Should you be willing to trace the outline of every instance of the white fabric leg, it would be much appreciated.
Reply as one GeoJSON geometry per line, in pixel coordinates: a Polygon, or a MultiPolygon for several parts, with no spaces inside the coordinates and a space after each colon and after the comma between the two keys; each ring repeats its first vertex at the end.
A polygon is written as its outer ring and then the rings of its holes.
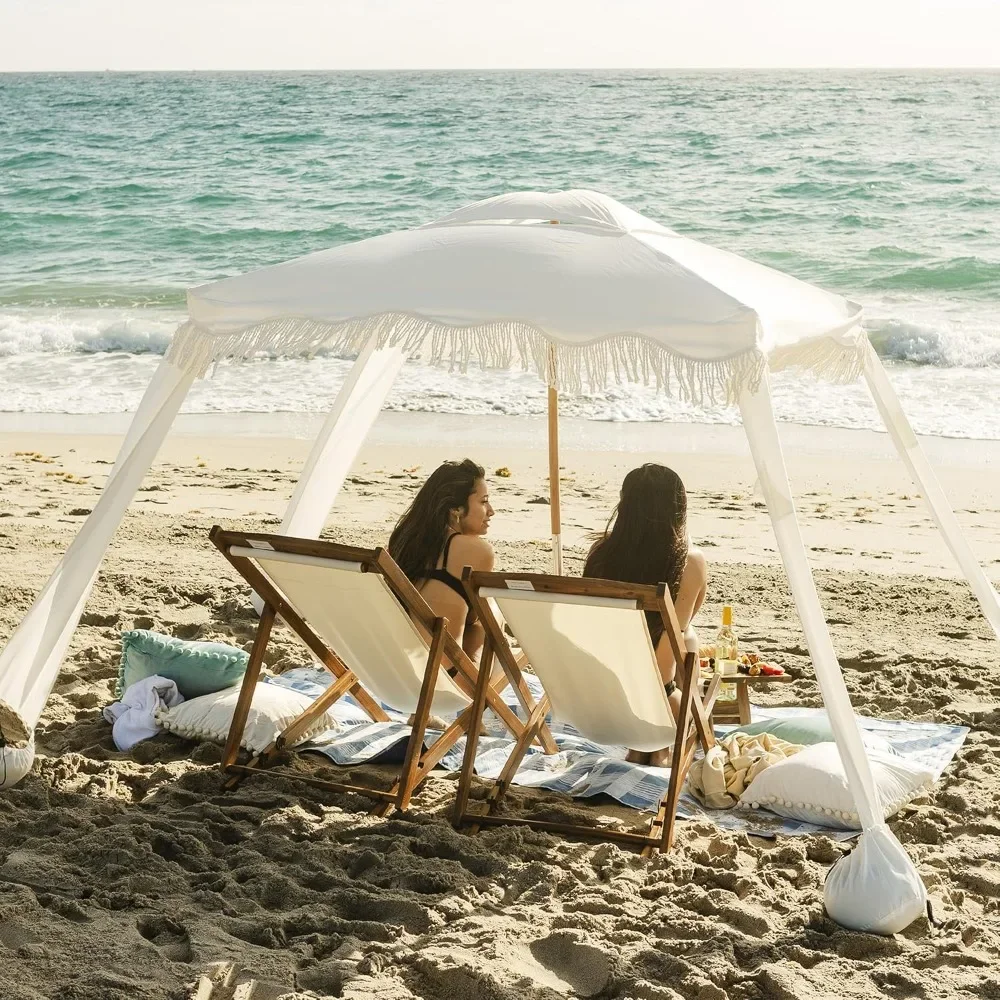
{"type": "Polygon", "coordinates": [[[874,349],[869,346],[865,361],[864,374],[872,396],[900,456],[916,486],[921,490],[931,514],[961,570],[969,583],[996,635],[1000,639],[1000,600],[995,589],[983,570],[962,530],[952,507],[916,437],[882,364],[874,349]]]}
{"type": "MultiPolygon", "coordinates": [[[[171,399],[176,393],[183,370],[167,359],[163,359],[157,367],[144,392],[123,439],[107,482],[105,486],[106,490],[137,443],[145,433],[154,418],[164,406],[169,405],[171,399]]],[[[188,388],[192,384],[193,378],[187,382],[188,388]]]]}
{"type": "Polygon", "coordinates": [[[375,421],[405,359],[403,349],[396,347],[375,350],[371,340],[358,357],[338,395],[305,464],[280,527],[280,534],[301,537],[318,537],[347,475],[375,421]]]}
{"type": "Polygon", "coordinates": [[[36,725],[52,687],[103,556],[127,508],[166,435],[195,377],[165,359],[159,366],[138,409],[115,466],[101,496],[42,591],[0,655],[0,735],[12,741],[24,741],[36,725]]]}
{"type": "Polygon", "coordinates": [[[756,393],[744,392],[740,398],[740,407],[752,454],[770,515],[778,546],[786,570],[817,678],[864,829],[883,823],[869,764],[809,565],[798,524],[777,429],[772,410],[766,375],[756,393]]]}
{"type": "Polygon", "coordinates": [[[744,391],[739,402],[749,443],[821,691],[863,829],[857,848],[833,867],[825,886],[825,907],[832,918],[853,929],[889,934],[902,930],[925,910],[926,892],[920,877],[902,846],[886,826],[861,736],[819,599],[799,529],[765,374],[757,392],[744,391]]]}

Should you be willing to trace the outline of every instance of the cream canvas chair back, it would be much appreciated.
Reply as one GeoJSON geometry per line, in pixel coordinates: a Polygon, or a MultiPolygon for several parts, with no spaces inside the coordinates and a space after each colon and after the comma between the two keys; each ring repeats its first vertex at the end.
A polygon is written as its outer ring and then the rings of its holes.
{"type": "MultiPolygon", "coordinates": [[[[250,559],[282,596],[343,661],[373,696],[402,713],[415,712],[428,659],[428,645],[379,572],[364,572],[362,564],[253,546],[231,548],[231,555],[250,559]]],[[[467,709],[471,699],[457,687],[444,669],[438,675],[432,701],[432,712],[445,716],[467,709]]]]}
{"type": "Polygon", "coordinates": [[[554,718],[567,722],[588,738],[604,745],[626,746],[639,751],[655,751],[671,745],[676,735],[676,724],[662,684],[644,614],[633,600],[511,589],[483,587],[478,595],[495,602],[516,636],[549,697],[554,718]]]}

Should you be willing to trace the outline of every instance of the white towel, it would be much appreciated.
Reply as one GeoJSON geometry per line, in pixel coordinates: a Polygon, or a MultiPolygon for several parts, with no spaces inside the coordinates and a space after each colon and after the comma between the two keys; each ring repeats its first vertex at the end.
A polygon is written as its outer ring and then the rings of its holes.
{"type": "Polygon", "coordinates": [[[787,742],[768,733],[753,735],[735,732],[717,742],[703,757],[692,764],[687,777],[687,789],[702,803],[712,809],[731,809],[755,777],[765,769],[803,750],[803,746],[787,742]]]}
{"type": "Polygon", "coordinates": [[[171,708],[185,701],[174,681],[158,675],[153,675],[135,682],[126,689],[120,702],[116,702],[104,708],[103,713],[105,719],[113,725],[112,735],[116,747],[121,751],[127,751],[137,743],[156,735],[161,730],[155,719],[155,713],[161,709],[171,708]]]}

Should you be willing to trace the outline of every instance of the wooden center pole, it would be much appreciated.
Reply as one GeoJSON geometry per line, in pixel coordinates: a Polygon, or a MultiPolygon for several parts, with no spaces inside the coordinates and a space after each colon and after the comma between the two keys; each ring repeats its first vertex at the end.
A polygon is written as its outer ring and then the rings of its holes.
{"type": "Polygon", "coordinates": [[[554,346],[549,346],[548,362],[548,439],[551,531],[552,539],[552,572],[557,575],[562,575],[562,553],[561,530],[558,426],[558,391],[556,387],[556,354],[554,346]]]}

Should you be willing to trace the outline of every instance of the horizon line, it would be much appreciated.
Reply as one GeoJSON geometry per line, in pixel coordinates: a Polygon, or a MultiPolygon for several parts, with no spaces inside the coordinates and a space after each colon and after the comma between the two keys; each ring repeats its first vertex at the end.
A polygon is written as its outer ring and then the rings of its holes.
{"type": "Polygon", "coordinates": [[[1000,72],[1000,64],[989,66],[952,66],[936,65],[890,66],[868,65],[842,66],[803,66],[799,65],[755,66],[640,67],[569,66],[565,67],[538,66],[522,67],[380,67],[324,68],[271,67],[185,68],[181,67],[146,69],[137,68],[71,69],[0,69],[0,76],[61,74],[96,75],[115,73],[138,74],[263,73],[292,73],[315,74],[352,73],[485,73],[576,72],[663,73],[744,72],[1000,72]]]}

